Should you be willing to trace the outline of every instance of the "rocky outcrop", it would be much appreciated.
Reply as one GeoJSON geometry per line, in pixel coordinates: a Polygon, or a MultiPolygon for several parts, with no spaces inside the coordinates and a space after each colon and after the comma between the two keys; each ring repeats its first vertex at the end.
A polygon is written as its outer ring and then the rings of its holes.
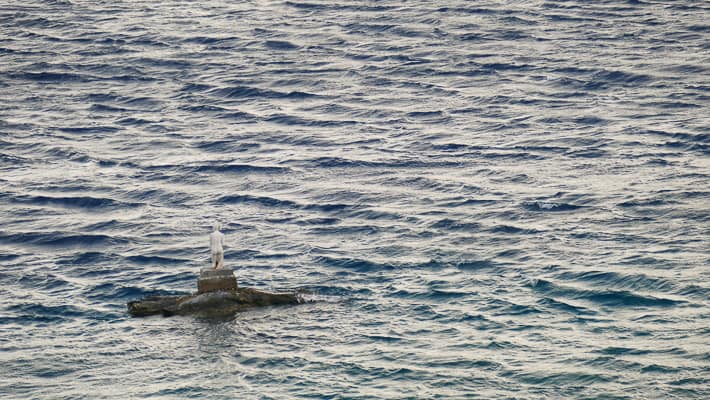
{"type": "Polygon", "coordinates": [[[198,292],[192,295],[162,296],[151,296],[138,301],[128,302],[127,306],[129,314],[138,317],[153,315],[162,315],[166,316],[177,315],[197,314],[211,316],[224,316],[248,309],[259,307],[282,305],[293,305],[301,303],[301,297],[296,293],[272,293],[249,288],[238,288],[232,270],[203,270],[198,281],[198,292]]]}

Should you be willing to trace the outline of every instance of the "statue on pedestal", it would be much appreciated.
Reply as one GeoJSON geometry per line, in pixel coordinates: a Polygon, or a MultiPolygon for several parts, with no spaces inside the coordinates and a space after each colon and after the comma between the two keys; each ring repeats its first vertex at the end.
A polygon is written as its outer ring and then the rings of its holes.
{"type": "Polygon", "coordinates": [[[204,268],[200,270],[200,276],[198,280],[198,294],[215,291],[228,290],[237,290],[237,283],[233,271],[224,267],[224,234],[220,232],[220,225],[217,221],[213,226],[213,232],[209,235],[210,239],[211,263],[211,268],[204,268]]]}
{"type": "Polygon", "coordinates": [[[197,283],[198,291],[192,294],[160,296],[149,296],[141,300],[131,301],[127,303],[128,312],[134,316],[144,316],[160,314],[165,316],[195,314],[221,316],[257,307],[281,305],[294,305],[304,302],[303,298],[298,292],[282,293],[272,293],[249,288],[239,288],[233,269],[224,268],[224,235],[219,231],[220,227],[219,223],[215,223],[213,231],[210,235],[211,267],[201,268],[197,283]]]}

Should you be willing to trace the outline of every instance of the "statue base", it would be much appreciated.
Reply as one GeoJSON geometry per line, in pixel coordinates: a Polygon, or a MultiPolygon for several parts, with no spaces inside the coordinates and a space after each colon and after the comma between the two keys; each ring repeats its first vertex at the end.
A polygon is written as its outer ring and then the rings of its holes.
{"type": "Polygon", "coordinates": [[[197,283],[198,289],[198,294],[220,291],[230,291],[237,290],[238,287],[236,278],[232,269],[220,269],[204,268],[206,269],[201,269],[199,278],[197,283]]]}

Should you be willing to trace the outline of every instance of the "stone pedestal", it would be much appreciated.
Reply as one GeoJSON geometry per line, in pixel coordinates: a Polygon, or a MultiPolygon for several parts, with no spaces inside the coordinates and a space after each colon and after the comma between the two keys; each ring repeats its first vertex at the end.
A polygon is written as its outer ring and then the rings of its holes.
{"type": "Polygon", "coordinates": [[[224,291],[237,290],[237,282],[233,270],[229,269],[219,269],[205,268],[200,271],[200,276],[198,280],[198,294],[208,293],[206,292],[224,291]]]}

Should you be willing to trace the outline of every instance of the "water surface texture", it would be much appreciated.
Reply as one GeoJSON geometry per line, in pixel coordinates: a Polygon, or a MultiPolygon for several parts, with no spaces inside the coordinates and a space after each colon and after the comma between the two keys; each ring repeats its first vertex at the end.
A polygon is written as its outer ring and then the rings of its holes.
{"type": "Polygon", "coordinates": [[[481,398],[688,399],[710,397],[710,203],[710,5],[704,1],[254,1],[0,0],[0,398],[131,398],[370,399],[481,398]],[[215,218],[225,225],[227,266],[236,270],[241,285],[270,290],[310,289],[318,301],[300,306],[255,310],[221,321],[189,317],[129,319],[124,303],[147,295],[193,292],[197,270],[209,263],[207,234],[215,218]]]}

